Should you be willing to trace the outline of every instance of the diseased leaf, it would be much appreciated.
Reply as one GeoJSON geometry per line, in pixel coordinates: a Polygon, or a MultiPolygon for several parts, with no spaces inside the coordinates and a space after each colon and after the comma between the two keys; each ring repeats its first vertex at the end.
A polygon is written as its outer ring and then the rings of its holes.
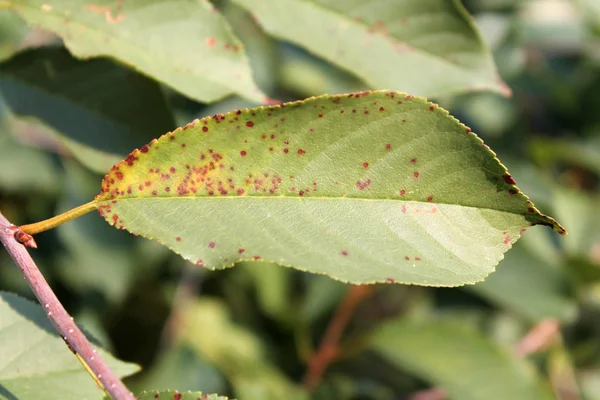
{"type": "Polygon", "coordinates": [[[139,397],[136,398],[139,400],[171,400],[175,399],[180,400],[228,400],[228,398],[224,396],[220,396],[216,394],[204,394],[201,392],[180,392],[172,390],[166,391],[148,391],[141,393],[139,397]]]}
{"type": "Polygon", "coordinates": [[[301,46],[331,62],[354,73],[375,88],[385,88],[407,91],[414,94],[428,96],[467,90],[493,90],[503,93],[511,92],[497,75],[491,55],[484,44],[472,19],[458,0],[393,1],[385,0],[234,0],[240,5],[250,10],[267,32],[301,46]]]}
{"type": "Polygon", "coordinates": [[[376,331],[371,340],[371,348],[387,361],[411,372],[417,376],[444,390],[452,400],[512,399],[529,400],[549,400],[555,398],[550,394],[549,386],[542,382],[532,365],[510,353],[509,349],[503,348],[489,340],[470,326],[446,320],[427,322],[420,322],[404,319],[386,323],[376,331]]]}
{"type": "Polygon", "coordinates": [[[539,213],[514,184],[514,180],[482,141],[443,109],[423,99],[392,92],[366,92],[348,95],[324,96],[275,107],[238,111],[195,121],[136,150],[107,174],[95,203],[101,215],[112,225],[163,243],[182,256],[205,267],[222,268],[244,260],[270,261],[356,283],[397,282],[426,285],[453,286],[480,281],[489,274],[528,225],[545,224],[564,234],[564,229],[550,218],[539,213]]]}
{"type": "Polygon", "coordinates": [[[234,93],[260,103],[266,101],[265,96],[253,82],[250,68],[241,43],[233,34],[227,22],[208,1],[186,0],[137,0],[119,1],[101,0],[94,2],[83,0],[64,0],[49,2],[45,0],[10,0],[4,2],[30,24],[53,32],[62,37],[70,51],[78,58],[86,58],[98,56],[110,56],[194,99],[203,102],[212,102],[234,93]]]}
{"type": "MultiPolygon", "coordinates": [[[[10,109],[19,116],[36,117],[36,122],[29,119],[28,123],[48,125],[50,129],[45,129],[37,142],[50,143],[57,141],[88,167],[95,171],[104,172],[136,145],[173,128],[174,123],[166,102],[158,84],[135,72],[107,60],[80,61],[74,58],[63,48],[43,48],[24,52],[0,65],[0,89],[10,109]]],[[[56,143],[51,147],[56,150],[56,143]]]]}
{"type": "MultiPolygon", "coordinates": [[[[51,400],[75,400],[101,398],[102,392],[77,359],[68,349],[63,341],[54,331],[42,308],[38,305],[12,294],[0,292],[0,398],[5,399],[34,400],[44,399],[51,400]]],[[[137,372],[137,366],[116,360],[102,349],[97,349],[114,372],[121,377],[137,372]]]]}

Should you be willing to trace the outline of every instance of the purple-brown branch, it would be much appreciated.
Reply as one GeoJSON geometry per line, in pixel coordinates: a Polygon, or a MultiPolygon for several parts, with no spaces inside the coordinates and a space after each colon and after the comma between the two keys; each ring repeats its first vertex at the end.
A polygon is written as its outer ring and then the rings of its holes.
{"type": "Polygon", "coordinates": [[[102,385],[104,390],[116,400],[134,400],[133,396],[121,381],[110,369],[77,326],[61,304],[32,259],[27,250],[19,241],[23,241],[30,246],[33,241],[28,243],[28,238],[23,235],[19,228],[13,225],[0,213],[0,240],[21,271],[36,297],[45,310],[49,319],[59,334],[64,340],[69,348],[84,362],[102,385]]]}

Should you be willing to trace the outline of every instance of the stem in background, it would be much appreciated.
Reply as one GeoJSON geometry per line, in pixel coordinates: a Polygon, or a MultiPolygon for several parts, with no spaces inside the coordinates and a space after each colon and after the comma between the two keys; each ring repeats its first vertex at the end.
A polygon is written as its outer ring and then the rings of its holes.
{"type": "Polygon", "coordinates": [[[161,350],[169,348],[178,337],[182,319],[182,313],[198,294],[203,277],[203,270],[192,269],[187,262],[184,266],[172,300],[171,312],[165,323],[161,336],[161,350]]]}
{"type": "Polygon", "coordinates": [[[49,319],[72,352],[82,361],[95,380],[100,383],[102,389],[116,400],[134,400],[134,397],[98,354],[68,314],[51,289],[24,246],[19,243],[16,238],[19,228],[13,225],[0,213],[0,240],[21,271],[36,297],[47,313],[49,319]]]}
{"type": "Polygon", "coordinates": [[[20,227],[20,231],[27,234],[32,235],[54,228],[64,223],[72,220],[87,213],[96,209],[98,204],[94,200],[90,202],[67,211],[59,215],[46,220],[31,224],[24,225],[20,227]]]}
{"type": "Polygon", "coordinates": [[[304,381],[304,385],[307,389],[312,390],[319,384],[325,371],[330,363],[336,359],[339,354],[339,342],[342,334],[357,307],[372,291],[373,286],[351,286],[348,290],[345,297],[340,304],[328,326],[318,351],[312,356],[308,362],[308,369],[304,381]]]}

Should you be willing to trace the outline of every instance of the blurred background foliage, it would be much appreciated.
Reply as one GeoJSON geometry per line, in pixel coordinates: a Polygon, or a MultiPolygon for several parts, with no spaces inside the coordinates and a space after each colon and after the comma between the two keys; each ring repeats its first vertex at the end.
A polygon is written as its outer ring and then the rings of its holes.
{"type": "MultiPolygon", "coordinates": [[[[600,399],[600,86],[600,3],[596,0],[464,0],[493,54],[500,76],[512,90],[511,98],[485,91],[433,98],[481,136],[508,168],[523,191],[545,212],[556,217],[569,231],[569,237],[557,238],[548,228],[530,228],[486,282],[462,288],[444,289],[381,284],[358,307],[342,340],[343,350],[312,394],[303,389],[302,382],[309,361],[348,287],[330,279],[264,263],[244,263],[225,271],[198,270],[156,243],[110,228],[96,215],[87,215],[36,237],[39,249],[31,253],[67,309],[120,359],[141,364],[143,371],[125,380],[132,390],[155,389],[203,390],[243,399],[442,399],[443,392],[429,389],[439,385],[454,399],[500,399],[496,388],[508,385],[527,398],[600,399]],[[539,341],[545,327],[560,327],[538,352],[523,359],[519,351],[529,337],[539,341]]],[[[85,202],[98,192],[103,172],[131,150],[192,119],[255,104],[234,95],[212,105],[199,104],[113,61],[98,58],[85,62],[73,58],[53,34],[29,27],[8,10],[0,10],[0,90],[0,210],[15,224],[35,222],[85,202]],[[47,79],[57,67],[74,71],[58,83],[47,79]],[[5,77],[16,71],[27,78],[15,84],[5,77]]],[[[272,97],[286,101],[326,93],[342,93],[368,89],[359,79],[293,45],[267,36],[248,13],[229,1],[217,1],[217,5],[245,45],[257,86],[272,97]]],[[[0,251],[0,290],[33,297],[6,253],[0,251]]]]}

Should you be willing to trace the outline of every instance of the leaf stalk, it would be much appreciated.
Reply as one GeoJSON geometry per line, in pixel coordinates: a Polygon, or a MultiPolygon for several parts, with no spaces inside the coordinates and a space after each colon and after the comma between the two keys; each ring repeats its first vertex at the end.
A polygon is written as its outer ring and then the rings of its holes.
{"type": "Polygon", "coordinates": [[[54,217],[36,223],[20,226],[20,231],[27,234],[32,235],[52,229],[64,223],[77,218],[93,210],[97,209],[97,204],[95,200],[92,201],[67,211],[54,217]]]}

